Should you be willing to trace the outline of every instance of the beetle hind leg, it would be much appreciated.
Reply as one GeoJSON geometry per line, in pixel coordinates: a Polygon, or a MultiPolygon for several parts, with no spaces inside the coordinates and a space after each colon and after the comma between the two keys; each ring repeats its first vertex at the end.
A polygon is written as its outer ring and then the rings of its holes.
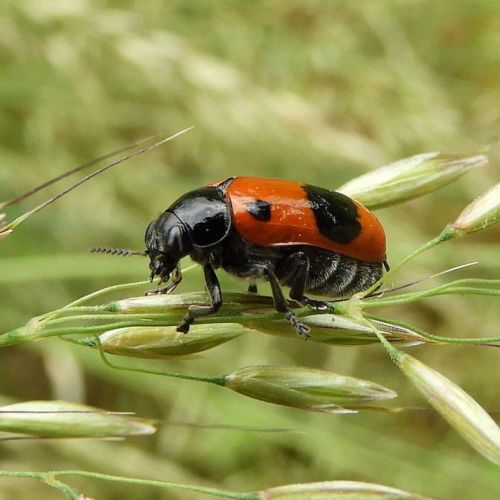
{"type": "Polygon", "coordinates": [[[271,287],[276,310],[284,314],[285,317],[289,322],[295,331],[306,339],[310,338],[310,328],[306,324],[299,320],[295,314],[290,309],[282,292],[279,281],[275,274],[271,269],[267,269],[267,273],[271,287]]]}
{"type": "Polygon", "coordinates": [[[303,294],[309,277],[310,263],[308,257],[302,252],[296,252],[291,258],[290,267],[293,278],[291,280],[290,298],[300,303],[301,305],[310,307],[317,310],[324,311],[334,311],[334,306],[329,302],[311,299],[303,294]]]}

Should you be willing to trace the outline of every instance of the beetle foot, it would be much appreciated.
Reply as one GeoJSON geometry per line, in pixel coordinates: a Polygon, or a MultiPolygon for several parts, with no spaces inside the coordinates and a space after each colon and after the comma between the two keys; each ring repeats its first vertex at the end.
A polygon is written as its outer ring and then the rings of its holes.
{"type": "Polygon", "coordinates": [[[292,327],[299,335],[304,337],[305,340],[307,340],[311,337],[310,332],[310,328],[306,324],[299,320],[295,314],[288,310],[285,314],[285,318],[289,321],[292,327]]]}
{"type": "Polygon", "coordinates": [[[169,292],[169,286],[165,286],[167,287],[163,287],[150,290],[146,292],[145,291],[145,296],[147,296],[165,294],[169,292]]]}
{"type": "Polygon", "coordinates": [[[189,330],[192,323],[192,322],[191,318],[187,317],[184,317],[180,324],[177,326],[176,331],[186,334],[187,334],[189,330]]]}
{"type": "Polygon", "coordinates": [[[147,296],[151,295],[168,294],[172,292],[178,285],[178,283],[172,283],[164,287],[160,287],[152,290],[147,291],[145,294],[147,296]]]}
{"type": "Polygon", "coordinates": [[[323,301],[315,300],[304,297],[301,302],[302,305],[307,306],[319,311],[328,311],[333,312],[335,309],[334,305],[330,303],[323,301]]]}

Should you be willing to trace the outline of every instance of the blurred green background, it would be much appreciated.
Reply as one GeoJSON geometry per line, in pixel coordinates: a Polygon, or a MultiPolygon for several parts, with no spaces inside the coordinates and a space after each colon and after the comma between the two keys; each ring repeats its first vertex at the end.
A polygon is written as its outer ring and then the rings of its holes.
{"type": "MultiPolygon", "coordinates": [[[[253,1],[2,0],[0,8],[0,200],[7,199],[75,165],[155,133],[172,133],[194,124],[197,128],[164,147],[104,174],[19,227],[12,236],[0,242],[0,331],[7,331],[97,288],[148,277],[146,261],[87,255],[87,248],[98,245],[142,249],[145,225],[183,192],[215,179],[244,174],[281,177],[333,188],[364,172],[400,158],[427,151],[464,152],[490,146],[491,164],[435,194],[377,213],[387,230],[389,261],[393,263],[435,235],[477,195],[499,180],[500,68],[500,4],[493,0],[396,1],[368,2],[285,0],[253,1]]],[[[257,433],[164,425],[157,436],[119,441],[10,442],[0,445],[1,469],[80,469],[208,485],[241,491],[288,483],[340,479],[377,482],[440,498],[494,499],[500,496],[499,470],[476,453],[432,412],[327,416],[261,403],[213,386],[117,372],[103,366],[95,352],[54,340],[0,350],[1,400],[66,399],[176,422],[292,428],[299,433],[257,433]]],[[[399,391],[398,405],[425,405],[378,345],[346,348],[305,343],[291,334],[289,341],[266,336],[244,337],[189,361],[145,363],[152,366],[202,374],[218,374],[251,364],[299,364],[367,378],[399,391]]],[[[499,315],[495,299],[438,298],[385,312],[443,336],[498,335],[499,315]]],[[[410,352],[461,385],[487,409],[499,409],[498,353],[493,349],[469,346],[426,346],[410,352]]],[[[500,277],[499,230],[495,229],[445,245],[421,257],[398,277],[403,282],[477,259],[481,264],[459,276],[500,277]]],[[[84,480],[74,481],[86,494],[100,498],[206,498],[201,495],[84,480]]],[[[0,480],[0,498],[60,498],[59,494],[32,481],[0,480]]],[[[58,190],[54,188],[7,211],[9,220],[58,190]]],[[[185,278],[180,291],[202,289],[202,277],[197,270],[185,278]]],[[[224,289],[243,290],[244,285],[220,273],[224,289]]]]}

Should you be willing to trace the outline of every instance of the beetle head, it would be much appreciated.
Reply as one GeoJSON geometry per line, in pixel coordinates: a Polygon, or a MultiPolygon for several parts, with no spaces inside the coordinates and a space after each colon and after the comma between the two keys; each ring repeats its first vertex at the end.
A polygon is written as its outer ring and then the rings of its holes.
{"type": "Polygon", "coordinates": [[[231,217],[229,209],[224,197],[224,192],[216,187],[207,186],[187,193],[174,202],[160,217],[149,225],[146,231],[145,240],[147,248],[146,252],[150,259],[151,277],[159,276],[161,281],[167,281],[173,269],[177,267],[179,260],[190,253],[194,249],[206,252],[223,241],[229,233],[231,226],[231,217]]]}
{"type": "Polygon", "coordinates": [[[160,278],[160,282],[166,282],[170,277],[171,272],[177,267],[179,261],[191,251],[192,247],[185,228],[179,220],[173,213],[166,211],[156,220],[150,223],[145,233],[146,253],[150,259],[151,281],[157,276],[160,278]]]}

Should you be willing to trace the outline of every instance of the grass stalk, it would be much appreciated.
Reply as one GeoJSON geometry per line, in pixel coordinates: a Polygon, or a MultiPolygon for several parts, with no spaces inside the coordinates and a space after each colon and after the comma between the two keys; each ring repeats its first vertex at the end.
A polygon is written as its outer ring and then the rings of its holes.
{"type": "Polygon", "coordinates": [[[238,500],[258,500],[259,494],[255,492],[245,493],[238,493],[211,487],[198,486],[181,483],[157,480],[133,478],[80,470],[63,470],[59,471],[38,472],[20,471],[0,471],[0,477],[9,477],[34,479],[63,492],[66,496],[72,500],[78,500],[83,497],[80,493],[65,483],[55,479],[59,477],[73,476],[84,477],[107,481],[163,488],[177,488],[206,494],[222,498],[228,498],[238,500]]]}

